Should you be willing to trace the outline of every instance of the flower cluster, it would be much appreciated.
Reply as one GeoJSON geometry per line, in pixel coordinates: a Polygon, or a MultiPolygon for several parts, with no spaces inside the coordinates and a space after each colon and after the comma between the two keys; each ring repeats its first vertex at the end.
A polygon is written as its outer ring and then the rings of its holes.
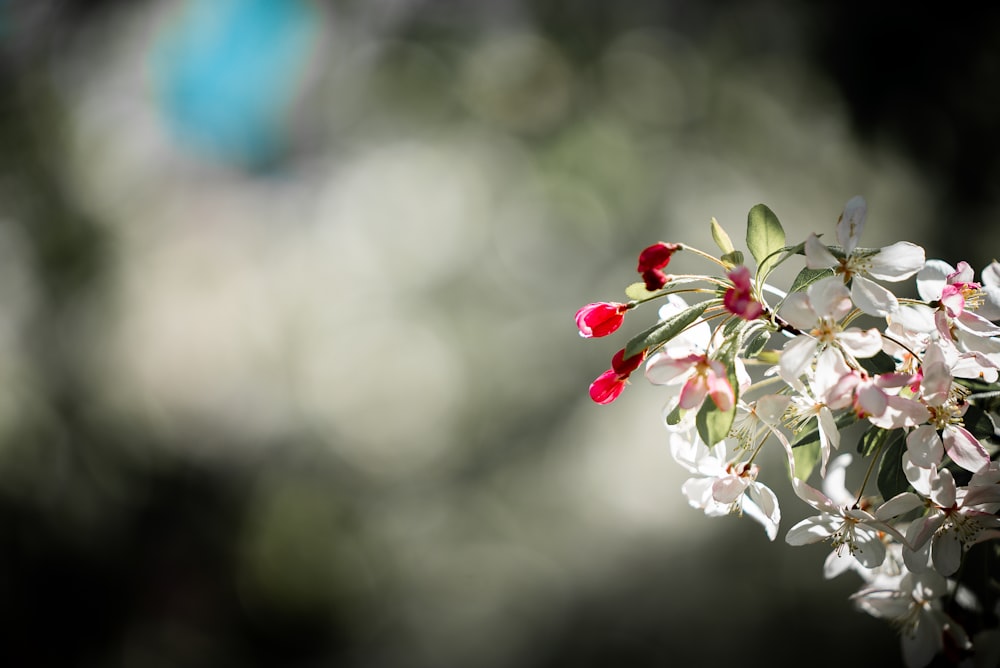
{"type": "Polygon", "coordinates": [[[852,570],[864,583],[853,599],[859,609],[891,622],[899,632],[906,666],[919,668],[937,661],[974,660],[982,666],[1000,657],[1000,505],[1000,442],[995,424],[1000,405],[1000,263],[994,261],[978,274],[966,263],[927,259],[922,248],[906,241],[875,249],[858,246],[866,221],[866,203],[859,196],[848,201],[833,228],[834,246],[818,233],[790,246],[775,214],[763,204],[750,209],[745,239],[755,270],[714,218],[710,228],[721,253],[714,255],[681,243],[657,242],[639,253],[639,280],[625,290],[628,301],[588,303],[575,314],[580,335],[587,338],[608,336],[620,329],[631,311],[651,303],[659,304],[657,321],[631,338],[591,386],[590,397],[600,405],[614,402],[643,363],[647,381],[663,389],[663,418],[671,454],[691,475],[681,488],[689,503],[709,515],[745,514],[762,525],[769,539],[777,538],[781,519],[778,495],[759,479],[764,445],[780,448],[792,493],[816,512],[787,530],[784,541],[794,546],[826,542],[831,550],[825,566],[826,578],[852,570]],[[666,274],[668,264],[677,253],[694,255],[716,268],[713,274],[666,274]],[[767,282],[776,268],[787,263],[798,271],[785,291],[767,282]],[[899,297],[882,284],[912,280],[918,297],[899,297]],[[848,469],[855,461],[864,479],[849,492],[848,469]],[[856,453],[849,452],[842,442],[852,433],[857,440],[856,453]]]}

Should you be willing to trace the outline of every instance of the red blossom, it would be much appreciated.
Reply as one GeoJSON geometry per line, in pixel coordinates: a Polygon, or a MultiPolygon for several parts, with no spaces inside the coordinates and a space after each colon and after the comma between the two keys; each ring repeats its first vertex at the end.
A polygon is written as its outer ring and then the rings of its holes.
{"type": "Polygon", "coordinates": [[[620,349],[614,356],[612,360],[612,367],[600,375],[590,386],[590,396],[595,403],[604,404],[612,403],[622,393],[631,373],[639,367],[646,357],[646,350],[643,350],[627,359],[624,358],[624,349],[620,349]]]}
{"type": "Polygon", "coordinates": [[[601,337],[611,334],[622,325],[625,313],[629,308],[628,304],[613,302],[600,302],[587,304],[576,312],[575,320],[581,336],[586,338],[601,337]]]}
{"type": "Polygon", "coordinates": [[[733,286],[727,289],[723,298],[724,307],[730,312],[746,320],[753,320],[759,317],[763,311],[763,306],[752,298],[749,268],[741,264],[728,273],[729,278],[733,281],[733,286]]]}
{"type": "Polygon", "coordinates": [[[638,260],[637,270],[642,276],[648,290],[653,291],[660,289],[667,283],[667,276],[662,270],[668,265],[672,255],[682,248],[679,244],[658,242],[643,250],[640,254],[638,260]]]}

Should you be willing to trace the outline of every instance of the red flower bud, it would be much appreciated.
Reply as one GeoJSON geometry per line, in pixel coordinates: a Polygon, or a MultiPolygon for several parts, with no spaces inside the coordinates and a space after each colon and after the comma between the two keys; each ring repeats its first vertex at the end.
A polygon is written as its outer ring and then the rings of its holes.
{"type": "Polygon", "coordinates": [[[629,308],[628,304],[613,302],[599,302],[588,304],[577,311],[575,317],[576,323],[581,336],[586,338],[606,336],[614,332],[622,325],[625,313],[629,308]]]}
{"type": "Polygon", "coordinates": [[[763,306],[752,298],[751,293],[750,272],[746,266],[740,265],[728,273],[729,278],[733,281],[733,287],[728,288],[723,297],[724,306],[730,312],[746,320],[753,320],[759,317],[763,311],[763,306]]]}
{"type": "Polygon", "coordinates": [[[615,400],[623,391],[630,374],[638,368],[646,357],[646,350],[641,351],[628,359],[624,359],[624,348],[615,354],[612,360],[612,367],[600,375],[590,386],[590,397],[598,404],[608,404],[615,400]]]}
{"type": "Polygon", "coordinates": [[[677,252],[682,247],[678,244],[659,242],[644,249],[639,255],[637,271],[641,274],[651,270],[661,270],[667,266],[673,253],[677,252]]]}

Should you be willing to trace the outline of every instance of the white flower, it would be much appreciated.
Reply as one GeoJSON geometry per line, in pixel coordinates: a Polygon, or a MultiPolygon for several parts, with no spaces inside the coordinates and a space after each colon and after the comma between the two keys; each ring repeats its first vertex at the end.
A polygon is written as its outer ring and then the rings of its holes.
{"type": "Polygon", "coordinates": [[[834,267],[845,283],[851,282],[851,299],[863,312],[877,316],[885,316],[894,313],[899,307],[897,298],[888,290],[869,279],[869,277],[894,282],[903,280],[913,275],[923,267],[925,260],[925,252],[921,247],[909,242],[898,242],[880,249],[859,249],[857,245],[865,224],[866,214],[866,204],[862,197],[854,197],[846,204],[837,224],[837,238],[843,249],[844,257],[839,259],[812,233],[805,243],[805,251],[808,269],[820,269],[834,267]]]}
{"type": "Polygon", "coordinates": [[[780,510],[777,497],[771,489],[756,480],[759,470],[755,464],[739,461],[735,456],[735,442],[728,438],[710,448],[695,436],[672,433],[670,441],[671,452],[676,461],[696,475],[688,479],[682,486],[682,490],[692,507],[701,508],[708,516],[719,516],[731,514],[745,514],[761,524],[770,540],[775,539],[780,521],[780,510]]]}
{"type": "Polygon", "coordinates": [[[972,646],[963,628],[943,611],[941,599],[950,593],[951,587],[948,581],[932,570],[921,574],[906,573],[893,586],[888,582],[882,582],[863,588],[851,597],[859,608],[873,616],[891,621],[900,628],[903,657],[907,668],[925,668],[944,647],[944,636],[948,634],[957,648],[969,650],[972,646]]]}
{"type": "Polygon", "coordinates": [[[881,335],[875,327],[865,331],[855,327],[844,329],[839,323],[853,308],[849,292],[840,280],[835,277],[829,277],[811,284],[804,293],[799,292],[789,295],[780,308],[780,315],[790,324],[803,332],[785,344],[779,362],[779,370],[782,378],[795,387],[801,389],[800,379],[809,369],[817,353],[830,349],[850,355],[855,358],[868,358],[878,353],[882,347],[881,335]]]}

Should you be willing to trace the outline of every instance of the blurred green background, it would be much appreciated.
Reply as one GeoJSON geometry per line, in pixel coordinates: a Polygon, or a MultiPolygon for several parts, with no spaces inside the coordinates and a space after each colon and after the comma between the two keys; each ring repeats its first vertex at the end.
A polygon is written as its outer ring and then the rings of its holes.
{"type": "MultiPolygon", "coordinates": [[[[6,666],[169,667],[453,667],[812,665],[900,665],[891,627],[854,610],[847,599],[858,579],[822,580],[826,548],[788,548],[783,533],[809,510],[793,497],[775,456],[765,477],[784,501],[780,538],[772,544],[749,519],[704,517],[680,495],[685,473],[668,457],[657,390],[638,377],[618,403],[596,407],[586,391],[619,346],[579,339],[571,318],[584,302],[622,299],[640,249],[660,239],[712,249],[708,224],[713,215],[738,239],[750,207],[764,201],[779,216],[791,241],[832,229],[844,202],[858,193],[869,201],[868,247],[905,239],[926,246],[929,256],[984,267],[999,245],[998,132],[1000,52],[998,12],[960,3],[927,15],[864,3],[418,0],[195,0],[111,2],[2,0],[0,12],[0,663],[6,666]]],[[[677,257],[680,269],[705,270],[695,259],[677,257]]]]}

